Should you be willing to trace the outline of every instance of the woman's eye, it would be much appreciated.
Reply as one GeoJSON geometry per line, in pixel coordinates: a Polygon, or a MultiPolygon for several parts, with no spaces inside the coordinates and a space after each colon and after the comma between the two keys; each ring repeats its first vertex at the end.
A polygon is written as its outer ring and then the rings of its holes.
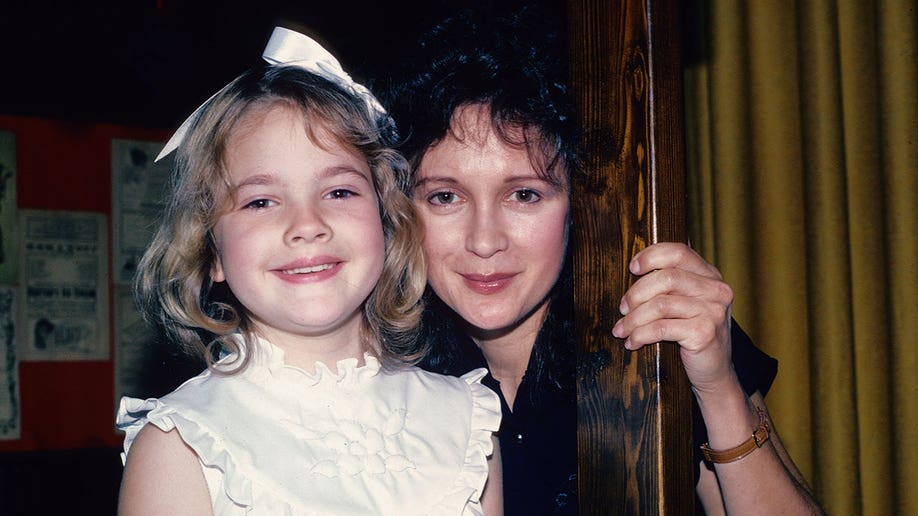
{"type": "Polygon", "coordinates": [[[432,194],[428,197],[428,201],[432,204],[441,205],[447,205],[456,202],[457,198],[456,194],[451,192],[437,192],[432,194]]]}
{"type": "Polygon", "coordinates": [[[346,189],[340,188],[330,191],[325,197],[329,199],[343,199],[358,195],[357,193],[346,189]]]}
{"type": "Polygon", "coordinates": [[[511,199],[521,203],[531,203],[538,202],[541,198],[539,194],[535,191],[530,189],[522,189],[514,191],[511,195],[511,199]]]}
{"type": "Polygon", "coordinates": [[[257,210],[267,208],[275,204],[275,202],[267,199],[257,199],[252,201],[251,201],[244,205],[244,208],[249,209],[253,209],[257,210]]]}

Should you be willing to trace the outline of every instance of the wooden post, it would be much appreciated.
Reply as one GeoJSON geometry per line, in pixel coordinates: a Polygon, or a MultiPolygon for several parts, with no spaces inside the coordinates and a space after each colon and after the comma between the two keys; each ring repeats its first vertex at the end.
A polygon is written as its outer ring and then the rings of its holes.
{"type": "Polygon", "coordinates": [[[685,241],[684,145],[677,7],[676,0],[568,0],[572,87],[584,130],[586,180],[574,184],[572,250],[574,254],[576,325],[578,336],[578,429],[580,514],[692,514],[694,506],[691,449],[691,402],[689,386],[675,344],[662,343],[629,353],[610,333],[619,316],[619,299],[634,279],[627,270],[627,263],[638,250],[658,241],[685,241]]]}

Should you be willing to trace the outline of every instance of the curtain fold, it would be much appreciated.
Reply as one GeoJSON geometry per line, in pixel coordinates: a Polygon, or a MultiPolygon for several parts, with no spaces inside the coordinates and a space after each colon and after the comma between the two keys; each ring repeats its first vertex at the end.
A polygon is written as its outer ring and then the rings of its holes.
{"type": "Polygon", "coordinates": [[[701,57],[687,67],[685,79],[690,231],[694,247],[719,267],[736,293],[734,316],[759,346],[780,360],[779,377],[766,399],[785,443],[829,514],[918,514],[918,449],[912,437],[918,425],[918,155],[918,11],[915,0],[869,2],[829,0],[750,2],[709,0],[692,31],[702,36],[701,57]]]}
{"type": "Polygon", "coordinates": [[[893,464],[894,495],[906,501],[902,506],[902,513],[918,514],[918,449],[913,438],[918,425],[918,348],[915,341],[918,330],[918,269],[915,264],[918,257],[918,165],[918,67],[918,7],[914,1],[884,1],[879,3],[878,33],[880,72],[881,151],[885,183],[886,202],[885,232],[889,238],[889,291],[887,298],[891,320],[890,328],[892,387],[893,445],[898,458],[893,464]]]}

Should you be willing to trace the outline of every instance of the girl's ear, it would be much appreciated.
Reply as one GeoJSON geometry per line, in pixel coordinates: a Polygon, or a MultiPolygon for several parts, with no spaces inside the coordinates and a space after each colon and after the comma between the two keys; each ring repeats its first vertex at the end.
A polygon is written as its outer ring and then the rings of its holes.
{"type": "Polygon", "coordinates": [[[210,269],[210,277],[213,283],[217,283],[225,281],[226,277],[222,266],[222,262],[218,253],[215,256],[214,261],[210,269]]]}

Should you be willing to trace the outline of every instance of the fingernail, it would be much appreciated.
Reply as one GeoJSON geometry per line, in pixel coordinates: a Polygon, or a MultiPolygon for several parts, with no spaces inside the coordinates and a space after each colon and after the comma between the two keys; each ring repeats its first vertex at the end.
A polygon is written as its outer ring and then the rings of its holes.
{"type": "Polygon", "coordinates": [[[619,310],[622,315],[626,315],[629,311],[629,308],[627,303],[623,298],[620,303],[619,310]]]}
{"type": "Polygon", "coordinates": [[[622,325],[621,320],[614,325],[614,326],[612,330],[613,335],[617,338],[621,338],[622,336],[621,331],[622,333],[622,325]]]}

